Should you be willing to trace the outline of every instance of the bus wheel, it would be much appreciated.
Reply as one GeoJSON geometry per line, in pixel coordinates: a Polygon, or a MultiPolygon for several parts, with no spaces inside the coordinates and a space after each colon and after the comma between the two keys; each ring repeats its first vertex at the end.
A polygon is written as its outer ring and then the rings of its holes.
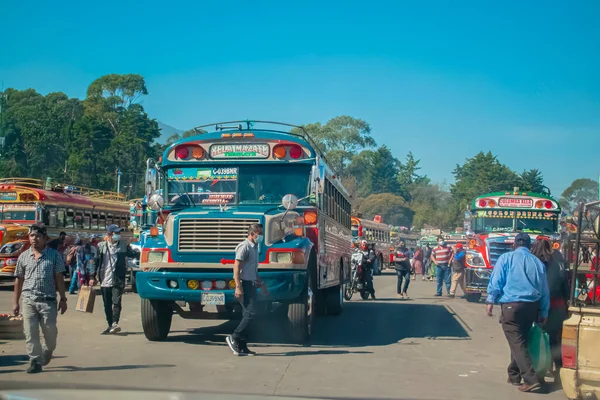
{"type": "Polygon", "coordinates": [[[339,285],[332,287],[327,289],[326,299],[327,313],[330,315],[338,315],[342,313],[343,309],[344,288],[343,281],[343,266],[342,264],[340,275],[340,281],[339,285]]]}
{"type": "Polygon", "coordinates": [[[167,337],[170,330],[173,314],[173,310],[168,301],[162,301],[145,299],[141,299],[141,317],[143,330],[147,339],[151,341],[164,341],[167,337]]]}
{"type": "Polygon", "coordinates": [[[481,293],[468,293],[467,295],[466,293],[466,298],[467,302],[476,303],[478,303],[479,302],[481,297],[481,293]]]}
{"type": "Polygon", "coordinates": [[[134,271],[133,271],[131,271],[131,277],[130,279],[132,290],[133,293],[137,293],[136,274],[134,271]]]}
{"type": "Polygon", "coordinates": [[[307,280],[306,285],[300,297],[293,303],[289,304],[288,309],[288,318],[290,330],[290,335],[293,341],[299,343],[303,343],[309,340],[311,335],[315,314],[315,296],[317,291],[316,286],[316,256],[313,251],[310,256],[307,273],[307,280]]]}

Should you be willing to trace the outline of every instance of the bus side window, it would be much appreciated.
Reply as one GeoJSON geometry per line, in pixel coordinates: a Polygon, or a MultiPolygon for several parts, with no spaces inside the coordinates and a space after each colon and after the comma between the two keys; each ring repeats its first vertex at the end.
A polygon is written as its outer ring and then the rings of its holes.
{"type": "Polygon", "coordinates": [[[84,213],[83,222],[83,228],[86,229],[90,229],[91,227],[91,212],[88,210],[87,209],[84,213]]]}
{"type": "Polygon", "coordinates": [[[94,229],[98,229],[98,212],[94,211],[92,213],[91,228],[94,229]]]}
{"type": "Polygon", "coordinates": [[[74,223],[75,219],[74,210],[72,209],[67,209],[66,216],[66,220],[65,227],[68,228],[73,228],[75,227],[74,223]]]}
{"type": "Polygon", "coordinates": [[[48,216],[48,226],[52,227],[56,227],[58,226],[58,222],[57,211],[55,208],[48,208],[47,214],[48,216]]]}
{"type": "Polygon", "coordinates": [[[76,210],[75,213],[75,226],[80,229],[83,228],[83,211],[81,210],[76,210]]]}
{"type": "Polygon", "coordinates": [[[57,227],[61,228],[65,226],[65,210],[63,209],[59,209],[57,213],[57,223],[56,227],[57,227]]]}
{"type": "Polygon", "coordinates": [[[106,222],[107,226],[108,226],[114,223],[113,220],[113,213],[108,212],[106,216],[106,222]]]}
{"type": "Polygon", "coordinates": [[[98,223],[98,228],[101,229],[106,229],[106,215],[103,211],[102,213],[101,211],[98,223]]]}

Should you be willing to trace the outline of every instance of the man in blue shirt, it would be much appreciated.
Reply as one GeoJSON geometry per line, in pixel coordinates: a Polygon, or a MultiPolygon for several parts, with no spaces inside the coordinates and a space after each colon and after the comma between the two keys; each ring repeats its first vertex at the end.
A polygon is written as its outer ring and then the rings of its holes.
{"type": "Polygon", "coordinates": [[[488,287],[487,308],[487,315],[492,316],[493,305],[499,303],[501,307],[501,314],[500,321],[511,351],[511,361],[508,367],[508,382],[516,386],[523,392],[529,392],[541,389],[541,383],[536,374],[527,347],[528,333],[533,323],[538,320],[543,324],[547,319],[550,301],[545,266],[537,257],[530,253],[531,239],[527,233],[518,233],[515,238],[515,250],[500,256],[493,270],[488,287]]]}

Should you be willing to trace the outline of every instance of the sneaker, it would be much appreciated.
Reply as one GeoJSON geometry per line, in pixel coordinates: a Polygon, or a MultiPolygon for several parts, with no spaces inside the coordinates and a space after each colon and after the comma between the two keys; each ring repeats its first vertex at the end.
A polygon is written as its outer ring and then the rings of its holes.
{"type": "Polygon", "coordinates": [[[453,294],[448,294],[447,296],[450,298],[455,298],[455,295],[453,294]]]}
{"type": "Polygon", "coordinates": [[[29,367],[26,372],[29,374],[34,374],[42,372],[42,365],[35,360],[32,360],[29,367]]]}
{"type": "Polygon", "coordinates": [[[529,384],[525,383],[517,387],[518,390],[522,392],[529,392],[536,391],[540,389],[541,389],[541,385],[539,382],[535,382],[537,383],[529,384]]]}
{"type": "Polygon", "coordinates": [[[121,327],[115,322],[114,322],[111,327],[109,331],[110,334],[115,334],[121,332],[121,327]]]}
{"type": "Polygon", "coordinates": [[[107,335],[111,333],[110,330],[111,332],[111,327],[108,327],[108,328],[104,330],[101,334],[102,335],[107,335]]]}
{"type": "Polygon", "coordinates": [[[237,341],[235,341],[231,335],[230,335],[226,337],[226,341],[233,354],[237,356],[243,355],[241,353],[241,350],[237,341]]]}
{"type": "Polygon", "coordinates": [[[437,293],[433,296],[437,297],[441,297],[443,295],[441,293],[437,293]]]}
{"type": "Polygon", "coordinates": [[[43,350],[42,361],[42,366],[47,366],[50,362],[52,358],[53,353],[51,351],[47,350],[45,350],[44,352],[43,350]]]}
{"type": "Polygon", "coordinates": [[[241,350],[240,353],[247,356],[255,356],[257,353],[253,351],[252,351],[248,348],[246,343],[241,343],[240,346],[241,350]]]}
{"type": "Polygon", "coordinates": [[[376,300],[376,298],[375,293],[372,293],[371,296],[372,299],[375,300],[376,300]]]}

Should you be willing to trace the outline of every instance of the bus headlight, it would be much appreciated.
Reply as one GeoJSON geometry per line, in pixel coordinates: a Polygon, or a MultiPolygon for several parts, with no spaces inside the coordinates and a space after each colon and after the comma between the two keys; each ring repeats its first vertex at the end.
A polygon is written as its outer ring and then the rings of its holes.
{"type": "Polygon", "coordinates": [[[296,264],[304,264],[305,259],[303,252],[293,251],[270,251],[270,263],[296,264]]]}
{"type": "Polygon", "coordinates": [[[473,267],[485,267],[485,263],[482,256],[479,252],[468,252],[466,258],[466,260],[467,264],[473,267]]]}

